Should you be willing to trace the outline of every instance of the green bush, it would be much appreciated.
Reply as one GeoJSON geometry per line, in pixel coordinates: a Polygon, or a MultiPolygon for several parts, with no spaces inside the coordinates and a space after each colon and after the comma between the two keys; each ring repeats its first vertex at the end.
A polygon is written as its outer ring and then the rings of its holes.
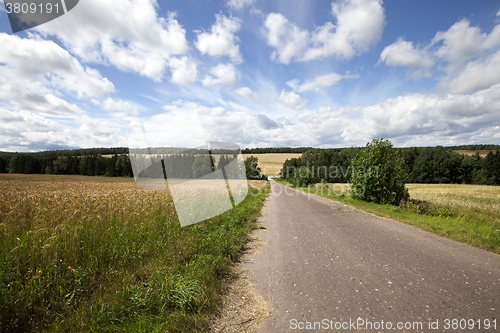
{"type": "Polygon", "coordinates": [[[393,149],[392,143],[388,140],[378,139],[374,139],[369,143],[367,143],[366,148],[361,151],[353,161],[353,170],[350,181],[351,183],[351,196],[367,201],[372,201],[378,203],[398,205],[402,199],[408,199],[409,195],[406,186],[407,173],[404,170],[404,161],[393,149]]]}

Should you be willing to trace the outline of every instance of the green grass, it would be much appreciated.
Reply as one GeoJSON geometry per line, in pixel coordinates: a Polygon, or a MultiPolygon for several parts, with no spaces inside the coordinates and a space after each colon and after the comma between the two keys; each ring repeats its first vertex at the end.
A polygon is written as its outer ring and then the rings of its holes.
{"type": "Polygon", "coordinates": [[[129,180],[113,182],[83,182],[77,177],[59,181],[15,179],[0,179],[0,331],[17,332],[194,332],[205,331],[209,325],[209,319],[217,311],[223,287],[221,279],[229,274],[232,262],[237,259],[250,231],[254,227],[267,191],[253,189],[244,201],[232,210],[203,222],[182,228],[179,224],[168,190],[142,190],[129,180]]]}
{"type": "MultiPolygon", "coordinates": [[[[493,208],[484,206],[471,208],[471,212],[466,208],[461,208],[457,204],[448,206],[451,200],[438,200],[427,202],[433,208],[425,210],[411,209],[389,205],[385,205],[362,201],[353,198],[343,191],[339,184],[335,184],[337,191],[332,191],[332,184],[319,185],[298,189],[334,200],[335,200],[381,217],[393,219],[445,237],[475,246],[479,248],[500,254],[500,222],[497,217],[497,212],[492,211],[493,208]]],[[[429,186],[430,190],[434,189],[434,196],[439,186],[429,186]]],[[[456,191],[464,192],[464,188],[459,187],[463,185],[457,185],[456,191]]],[[[419,189],[420,198],[424,197],[420,186],[414,186],[419,189]]],[[[480,192],[491,192],[490,185],[488,189],[484,189],[480,192]]],[[[282,184],[290,186],[286,181],[278,180],[282,184]]],[[[493,195],[490,201],[496,202],[497,198],[493,195]]],[[[410,183],[410,194],[412,197],[412,188],[410,183]]],[[[464,201],[462,195],[459,203],[464,201]]],[[[426,198],[431,198],[428,192],[426,198]]],[[[484,198],[479,201],[483,204],[484,198]]],[[[474,202],[476,198],[469,199],[474,202]]],[[[470,197],[472,192],[467,192],[470,197]]],[[[341,184],[345,187],[348,184],[341,184]]]]}

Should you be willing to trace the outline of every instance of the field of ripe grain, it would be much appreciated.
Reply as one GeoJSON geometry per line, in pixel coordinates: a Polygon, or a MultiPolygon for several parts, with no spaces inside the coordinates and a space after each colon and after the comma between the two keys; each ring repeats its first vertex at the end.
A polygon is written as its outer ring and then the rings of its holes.
{"type": "Polygon", "coordinates": [[[181,229],[169,190],[148,190],[137,187],[133,179],[77,176],[23,175],[0,174],[0,296],[0,331],[16,332],[47,331],[52,332],[111,331],[134,332],[145,331],[204,331],[208,326],[208,320],[216,311],[222,288],[222,278],[228,271],[232,259],[237,258],[259,213],[265,193],[257,190],[234,209],[211,219],[181,229]]]}
{"type": "Polygon", "coordinates": [[[243,154],[243,158],[245,159],[250,156],[254,156],[258,158],[258,167],[260,167],[263,174],[270,175],[279,175],[280,171],[283,166],[283,163],[288,159],[294,158],[298,158],[302,156],[302,154],[290,153],[269,153],[267,154],[243,154]]]}
{"type": "Polygon", "coordinates": [[[467,215],[471,220],[484,219],[500,222],[500,186],[476,185],[454,184],[407,184],[411,198],[422,200],[432,203],[438,206],[447,208],[457,213],[467,215]]]}
{"type": "Polygon", "coordinates": [[[479,153],[481,157],[485,158],[487,154],[491,152],[491,150],[455,150],[457,153],[469,156],[472,156],[476,154],[477,153],[479,153]]]}

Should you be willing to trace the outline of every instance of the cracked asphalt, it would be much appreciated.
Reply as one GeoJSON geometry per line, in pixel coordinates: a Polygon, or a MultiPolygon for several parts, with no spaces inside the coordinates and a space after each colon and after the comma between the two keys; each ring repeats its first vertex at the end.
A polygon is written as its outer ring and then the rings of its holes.
{"type": "Polygon", "coordinates": [[[272,316],[264,321],[258,332],[342,332],[346,331],[403,332],[433,332],[456,328],[462,332],[500,332],[500,256],[388,219],[377,217],[341,203],[291,189],[271,180],[272,192],[263,209],[260,222],[268,229],[258,234],[265,243],[263,251],[246,257],[245,264],[251,282],[266,301],[271,302],[272,316]],[[496,319],[496,329],[492,326],[496,319]]]}

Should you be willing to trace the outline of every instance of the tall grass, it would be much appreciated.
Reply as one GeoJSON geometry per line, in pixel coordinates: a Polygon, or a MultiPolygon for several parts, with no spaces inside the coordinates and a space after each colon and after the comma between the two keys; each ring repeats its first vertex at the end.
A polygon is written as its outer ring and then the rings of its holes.
{"type": "Polygon", "coordinates": [[[248,233],[259,213],[265,193],[254,189],[244,202],[232,210],[206,221],[184,228],[180,227],[171,197],[167,190],[146,190],[136,187],[132,180],[108,182],[104,177],[101,181],[86,182],[90,177],[68,177],[63,181],[36,176],[19,179],[11,176],[0,180],[0,331],[19,332],[42,332],[125,331],[136,332],[149,331],[194,332],[208,328],[208,318],[217,310],[222,278],[246,241],[248,233]]]}

